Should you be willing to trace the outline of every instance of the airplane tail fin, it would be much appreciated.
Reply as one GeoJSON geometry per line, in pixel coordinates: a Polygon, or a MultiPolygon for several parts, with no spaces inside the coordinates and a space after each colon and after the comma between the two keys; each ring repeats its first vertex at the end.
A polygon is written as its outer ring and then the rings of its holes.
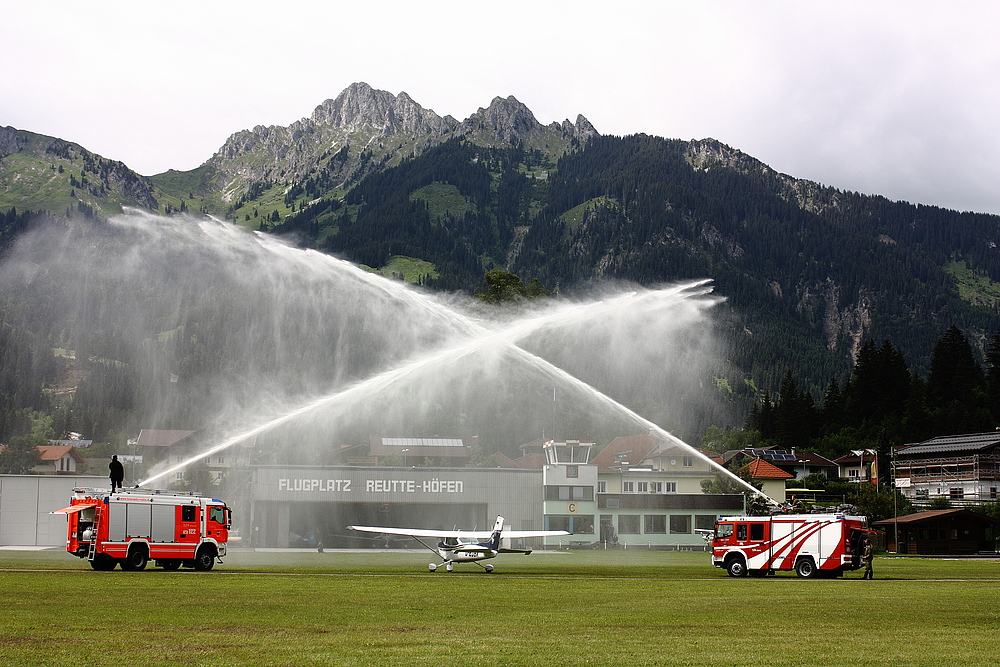
{"type": "Polygon", "coordinates": [[[503,517],[498,515],[490,540],[490,548],[494,551],[498,551],[500,546],[501,534],[504,521],[503,517]]]}

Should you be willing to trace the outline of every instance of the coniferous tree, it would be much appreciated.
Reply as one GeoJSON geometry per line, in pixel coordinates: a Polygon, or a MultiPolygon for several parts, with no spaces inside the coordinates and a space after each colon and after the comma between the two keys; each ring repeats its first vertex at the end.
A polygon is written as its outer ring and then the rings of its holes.
{"type": "Polygon", "coordinates": [[[984,379],[981,368],[975,359],[970,343],[962,331],[953,324],[945,333],[934,348],[927,382],[928,398],[932,408],[940,408],[953,402],[968,403],[974,400],[984,387],[984,379]]]}
{"type": "Polygon", "coordinates": [[[823,431],[830,433],[835,432],[841,428],[843,424],[845,413],[845,394],[840,388],[837,378],[835,376],[831,378],[824,396],[823,402],[820,412],[820,421],[823,431]]]}
{"type": "Polygon", "coordinates": [[[1000,326],[991,337],[986,349],[986,394],[989,408],[995,422],[1000,423],[1000,326]]]}

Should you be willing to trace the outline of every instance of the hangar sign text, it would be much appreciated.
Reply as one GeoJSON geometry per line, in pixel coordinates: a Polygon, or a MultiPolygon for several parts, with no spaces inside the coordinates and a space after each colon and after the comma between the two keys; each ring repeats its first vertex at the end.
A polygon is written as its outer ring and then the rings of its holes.
{"type": "MultiPolygon", "coordinates": [[[[364,493],[446,494],[464,494],[464,480],[444,480],[435,478],[425,480],[367,479],[364,484],[364,493]]],[[[307,479],[281,478],[277,480],[279,492],[328,493],[354,494],[361,492],[357,485],[352,484],[352,479],[307,479]]]]}

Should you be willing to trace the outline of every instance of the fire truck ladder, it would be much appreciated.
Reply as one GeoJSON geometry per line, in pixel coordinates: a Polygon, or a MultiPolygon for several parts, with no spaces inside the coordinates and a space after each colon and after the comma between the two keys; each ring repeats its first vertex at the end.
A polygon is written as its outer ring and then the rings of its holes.
{"type": "Polygon", "coordinates": [[[96,548],[99,531],[99,526],[103,512],[99,513],[95,512],[95,519],[91,529],[91,538],[88,550],[88,561],[93,561],[96,554],[96,548]]]}

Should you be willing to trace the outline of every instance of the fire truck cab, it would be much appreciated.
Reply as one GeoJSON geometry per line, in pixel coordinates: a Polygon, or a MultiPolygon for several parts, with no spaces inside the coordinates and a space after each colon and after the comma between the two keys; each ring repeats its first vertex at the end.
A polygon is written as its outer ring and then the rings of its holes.
{"type": "Polygon", "coordinates": [[[838,514],[785,514],[787,515],[722,517],[717,520],[712,545],[712,561],[715,566],[725,568],[731,577],[765,576],[781,570],[793,570],[801,577],[841,577],[844,572],[862,567],[863,544],[867,531],[867,517],[838,514]]]}
{"type": "Polygon", "coordinates": [[[52,512],[67,515],[68,523],[66,548],[69,553],[88,560],[95,570],[113,570],[118,564],[125,571],[141,571],[152,559],[160,567],[171,571],[183,566],[201,570],[211,570],[216,560],[225,556],[232,516],[230,508],[221,500],[192,495],[146,490],[125,490],[113,494],[101,489],[76,488],[69,507],[52,512]]]}

